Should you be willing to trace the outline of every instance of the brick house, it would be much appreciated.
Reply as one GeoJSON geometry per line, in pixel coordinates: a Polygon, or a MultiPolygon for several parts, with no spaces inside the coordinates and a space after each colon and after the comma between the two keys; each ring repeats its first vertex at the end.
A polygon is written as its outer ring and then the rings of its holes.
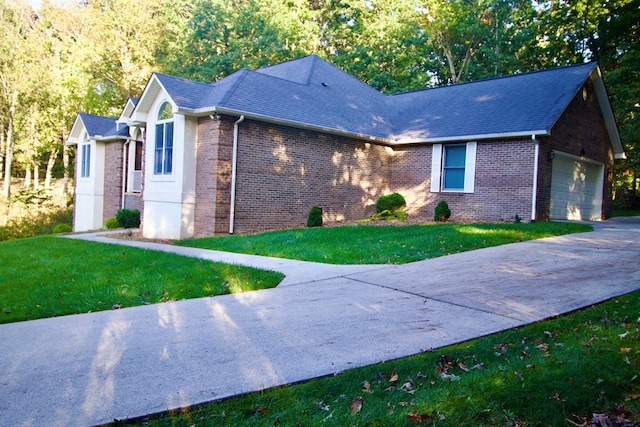
{"type": "MultiPolygon", "coordinates": [[[[253,71],[243,69],[211,85],[153,73],[138,102],[128,102],[109,137],[93,135],[80,114],[67,143],[78,144],[77,170],[83,171],[83,144],[106,145],[90,159],[106,155],[95,174],[113,175],[121,184],[98,194],[99,184],[87,189],[79,176],[77,180],[75,230],[86,229],[85,210],[78,202],[103,200],[102,221],[111,213],[108,191],[114,191],[126,207],[131,193],[134,147],[143,146],[140,172],[143,178],[137,200],[142,202],[144,236],[172,239],[303,226],[311,206],[322,206],[325,221],[343,221],[370,216],[380,195],[398,191],[406,197],[409,215],[432,218],[436,203],[446,199],[456,220],[510,221],[517,215],[527,220],[600,220],[610,216],[613,161],[624,153],[599,67],[591,63],[394,95],[384,95],[318,57],[313,55],[253,71]],[[124,131],[116,126],[126,126],[127,134],[119,140],[120,149],[108,153],[107,146],[124,131]]],[[[89,228],[100,228],[96,218],[89,228]]]]}

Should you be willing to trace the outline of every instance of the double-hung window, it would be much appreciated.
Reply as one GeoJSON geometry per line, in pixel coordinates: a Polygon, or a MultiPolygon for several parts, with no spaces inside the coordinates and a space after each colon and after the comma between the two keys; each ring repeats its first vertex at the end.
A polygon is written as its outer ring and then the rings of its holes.
{"type": "Polygon", "coordinates": [[[474,193],[476,149],[476,142],[469,142],[465,144],[434,144],[432,148],[432,156],[431,192],[455,192],[474,193]]]}
{"type": "Polygon", "coordinates": [[[80,177],[85,178],[90,177],[90,167],[91,147],[90,142],[86,142],[81,145],[81,158],[80,177]]]}
{"type": "Polygon", "coordinates": [[[173,132],[174,126],[172,109],[170,102],[164,102],[160,107],[157,119],[155,133],[154,175],[169,175],[172,173],[173,153],[173,132]]]}

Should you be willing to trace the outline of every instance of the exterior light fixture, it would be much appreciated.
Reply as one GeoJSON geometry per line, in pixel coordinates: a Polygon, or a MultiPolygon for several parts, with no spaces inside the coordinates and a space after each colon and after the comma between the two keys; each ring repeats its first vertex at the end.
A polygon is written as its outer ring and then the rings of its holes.
{"type": "Polygon", "coordinates": [[[215,113],[209,115],[210,119],[215,121],[220,119],[222,117],[219,114],[215,113]]]}
{"type": "Polygon", "coordinates": [[[551,161],[553,160],[555,156],[555,152],[553,151],[551,151],[548,156],[548,160],[551,161]]]}

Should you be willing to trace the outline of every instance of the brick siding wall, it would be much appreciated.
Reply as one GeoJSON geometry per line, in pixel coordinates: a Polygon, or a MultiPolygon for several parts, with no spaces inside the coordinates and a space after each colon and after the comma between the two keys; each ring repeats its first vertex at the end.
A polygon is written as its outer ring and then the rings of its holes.
{"type": "Polygon", "coordinates": [[[105,144],[104,193],[103,220],[103,224],[110,218],[115,217],[117,211],[121,208],[122,198],[123,150],[123,146],[121,140],[116,142],[110,142],[105,144]]]}
{"type": "MultiPolygon", "coordinates": [[[[305,226],[309,210],[315,205],[322,207],[324,221],[351,220],[367,216],[374,212],[377,198],[389,190],[388,179],[388,149],[352,139],[274,125],[268,125],[248,120],[240,124],[239,134],[234,232],[239,234],[264,230],[305,226]]],[[[215,121],[205,118],[200,120],[198,129],[199,135],[196,183],[195,234],[199,236],[228,232],[230,203],[231,162],[234,118],[215,121]]]]}
{"type": "Polygon", "coordinates": [[[604,164],[603,214],[605,218],[610,217],[612,204],[612,188],[614,155],[603,118],[591,82],[589,81],[585,84],[587,97],[585,101],[582,90],[580,90],[553,128],[550,136],[540,138],[540,151],[537,205],[537,217],[541,220],[549,220],[551,189],[551,173],[552,163],[549,159],[550,152],[555,150],[581,157],[581,150],[584,150],[584,157],[597,161],[604,164]]]}
{"type": "Polygon", "coordinates": [[[233,126],[235,119],[225,118],[213,121],[209,117],[199,118],[198,127],[197,156],[196,165],[196,193],[194,217],[194,236],[199,237],[228,232],[229,226],[231,165],[233,137],[233,126]]]}
{"type": "Polygon", "coordinates": [[[532,195],[534,147],[530,140],[494,140],[478,142],[477,147],[474,193],[454,192],[430,193],[432,146],[417,145],[397,148],[394,154],[392,180],[394,190],[404,195],[407,200],[409,215],[429,219],[433,218],[436,205],[442,200],[446,201],[452,212],[451,220],[464,221],[474,220],[489,221],[512,221],[516,214],[523,218],[530,217],[532,195]]]}

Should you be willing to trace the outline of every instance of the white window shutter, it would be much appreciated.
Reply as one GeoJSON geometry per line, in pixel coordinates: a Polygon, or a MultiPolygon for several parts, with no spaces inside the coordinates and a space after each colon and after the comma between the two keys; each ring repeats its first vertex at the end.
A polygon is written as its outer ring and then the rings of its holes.
{"type": "Polygon", "coordinates": [[[464,193],[474,193],[475,172],[476,158],[476,154],[477,142],[468,142],[466,145],[465,179],[464,186],[464,193]]]}
{"type": "Polygon", "coordinates": [[[440,191],[440,187],[442,163],[442,144],[432,144],[432,153],[431,176],[431,187],[430,191],[433,193],[440,191]]]}

